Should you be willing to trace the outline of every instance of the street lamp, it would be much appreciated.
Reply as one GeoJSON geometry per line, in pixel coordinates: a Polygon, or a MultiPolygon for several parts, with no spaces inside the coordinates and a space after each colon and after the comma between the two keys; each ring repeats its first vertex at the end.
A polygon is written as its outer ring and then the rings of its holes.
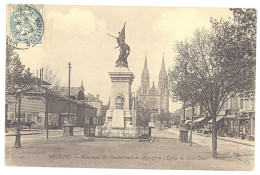
{"type": "Polygon", "coordinates": [[[70,122],[70,83],[71,79],[70,81],[71,73],[71,64],[69,61],[68,65],[69,71],[68,84],[68,95],[69,99],[68,106],[68,122],[70,122]]]}
{"type": "Polygon", "coordinates": [[[13,147],[17,148],[21,148],[21,140],[20,125],[20,121],[21,105],[21,99],[22,93],[21,89],[17,89],[16,94],[16,99],[18,102],[18,118],[17,129],[16,133],[15,146],[13,147]]]}

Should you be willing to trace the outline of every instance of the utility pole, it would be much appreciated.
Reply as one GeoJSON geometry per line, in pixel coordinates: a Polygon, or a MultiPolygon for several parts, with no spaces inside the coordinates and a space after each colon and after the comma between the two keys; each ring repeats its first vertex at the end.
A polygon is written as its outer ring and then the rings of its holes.
{"type": "Polygon", "coordinates": [[[193,127],[193,123],[194,109],[194,103],[192,103],[192,118],[191,125],[190,138],[190,147],[192,147],[192,137],[193,127]]]}
{"type": "Polygon", "coordinates": [[[71,69],[71,64],[69,61],[68,65],[69,71],[68,85],[68,96],[69,100],[68,109],[68,121],[70,121],[70,83],[71,69]]]}
{"type": "Polygon", "coordinates": [[[48,134],[49,136],[48,131],[48,90],[46,86],[45,93],[45,111],[46,125],[46,136],[48,140],[48,134]]]}
{"type": "Polygon", "coordinates": [[[184,98],[183,107],[183,113],[182,126],[185,127],[185,113],[187,112],[185,110],[186,102],[184,98]]]}
{"type": "Polygon", "coordinates": [[[20,124],[20,120],[21,104],[21,94],[22,96],[21,92],[22,93],[21,89],[18,89],[16,92],[16,98],[18,102],[18,121],[17,126],[16,137],[15,144],[15,148],[21,148],[21,139],[20,139],[21,137],[20,126],[21,128],[20,124]]]}
{"type": "MultiPolygon", "coordinates": [[[[45,120],[46,124],[45,122],[46,126],[46,137],[48,140],[49,135],[48,130],[48,88],[46,84],[45,91],[45,120]]],[[[42,88],[43,78],[43,68],[41,68],[40,71],[40,85],[42,88]]],[[[38,71],[37,73],[37,78],[38,76],[38,71]]]]}

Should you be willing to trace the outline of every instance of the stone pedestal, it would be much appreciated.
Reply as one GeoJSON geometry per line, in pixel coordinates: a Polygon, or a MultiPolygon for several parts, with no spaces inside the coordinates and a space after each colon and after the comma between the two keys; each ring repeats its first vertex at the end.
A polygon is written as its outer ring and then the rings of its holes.
{"type": "Polygon", "coordinates": [[[109,131],[108,137],[125,137],[126,128],[128,130],[132,128],[134,129],[134,118],[132,115],[131,109],[132,105],[131,92],[131,87],[134,76],[133,74],[128,68],[124,67],[115,67],[113,71],[108,73],[111,79],[112,84],[110,96],[110,107],[106,114],[106,121],[103,127],[102,127],[104,131],[105,128],[107,133],[109,131]]]}
{"type": "Polygon", "coordinates": [[[73,125],[71,124],[64,124],[63,128],[64,126],[64,131],[63,136],[73,136],[74,135],[73,132],[73,125]]]}

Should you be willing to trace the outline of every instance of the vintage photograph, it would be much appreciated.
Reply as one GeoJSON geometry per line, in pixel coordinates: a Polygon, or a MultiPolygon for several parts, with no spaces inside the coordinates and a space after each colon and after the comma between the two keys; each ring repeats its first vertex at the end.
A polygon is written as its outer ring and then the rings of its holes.
{"type": "Polygon", "coordinates": [[[5,84],[5,161],[5,166],[42,167],[130,169],[208,170],[254,171],[255,167],[255,95],[256,73],[256,42],[257,10],[253,8],[218,8],[111,6],[26,4],[7,4],[6,9],[6,37],[5,84]]]}

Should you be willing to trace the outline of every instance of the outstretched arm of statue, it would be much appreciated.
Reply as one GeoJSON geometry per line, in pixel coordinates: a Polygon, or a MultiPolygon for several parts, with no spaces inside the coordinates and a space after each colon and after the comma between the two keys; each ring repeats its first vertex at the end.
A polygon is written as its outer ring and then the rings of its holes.
{"type": "Polygon", "coordinates": [[[108,33],[107,32],[108,35],[116,39],[118,38],[114,36],[108,33]]]}

